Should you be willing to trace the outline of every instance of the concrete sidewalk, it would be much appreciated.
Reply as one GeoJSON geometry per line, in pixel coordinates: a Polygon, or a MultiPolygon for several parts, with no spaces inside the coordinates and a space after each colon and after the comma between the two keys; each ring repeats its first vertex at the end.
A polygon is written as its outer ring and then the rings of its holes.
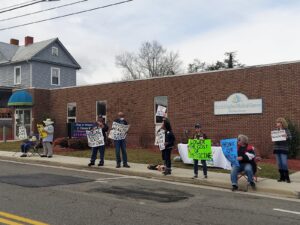
{"type": "MultiPolygon", "coordinates": [[[[89,169],[104,172],[110,172],[118,174],[138,176],[149,178],[154,178],[163,180],[180,182],[201,185],[224,188],[228,189],[231,188],[230,175],[224,173],[208,172],[208,179],[201,178],[202,172],[203,171],[199,170],[200,178],[196,179],[191,179],[193,173],[192,169],[172,168],[172,175],[166,176],[162,175],[159,171],[147,169],[147,164],[129,163],[132,168],[115,168],[115,161],[107,160],[106,159],[104,167],[92,166],[94,167],[88,167],[89,159],[87,158],[71,157],[67,156],[55,155],[51,158],[42,158],[37,155],[24,158],[20,157],[21,153],[17,153],[4,151],[0,151],[0,159],[12,160],[20,162],[33,162],[41,164],[54,165],[84,169],[89,169]]],[[[258,178],[257,190],[254,192],[266,194],[300,199],[300,171],[290,176],[292,183],[278,182],[276,180],[264,178],[258,178]]],[[[240,190],[245,191],[247,190],[247,183],[246,179],[242,178],[239,181],[239,186],[240,190]]],[[[248,192],[253,192],[250,187],[248,192]]]]}

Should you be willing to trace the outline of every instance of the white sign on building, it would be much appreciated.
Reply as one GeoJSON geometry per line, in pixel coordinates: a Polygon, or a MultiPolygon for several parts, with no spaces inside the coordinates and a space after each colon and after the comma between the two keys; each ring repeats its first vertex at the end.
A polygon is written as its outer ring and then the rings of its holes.
{"type": "Polygon", "coordinates": [[[218,101],[214,102],[214,115],[222,115],[241,114],[261,114],[262,112],[262,99],[253,99],[249,100],[247,96],[241,93],[234,93],[228,97],[226,101],[218,101]]]}

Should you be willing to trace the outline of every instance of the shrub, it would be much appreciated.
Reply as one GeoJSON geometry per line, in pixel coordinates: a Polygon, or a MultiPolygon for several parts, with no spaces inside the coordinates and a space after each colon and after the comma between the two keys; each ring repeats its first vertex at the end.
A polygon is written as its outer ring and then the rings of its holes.
{"type": "Polygon", "coordinates": [[[79,138],[72,138],[74,139],[69,139],[68,142],[69,149],[70,148],[83,150],[89,148],[88,146],[88,142],[87,139],[79,138]]]}
{"type": "Polygon", "coordinates": [[[53,145],[54,143],[54,146],[58,145],[62,147],[67,148],[68,146],[68,138],[64,137],[60,138],[55,139],[53,145]]]}
{"type": "Polygon", "coordinates": [[[300,152],[300,132],[298,127],[292,121],[288,120],[288,128],[290,131],[292,136],[292,140],[289,141],[289,155],[288,153],[289,158],[296,159],[300,152]]]}

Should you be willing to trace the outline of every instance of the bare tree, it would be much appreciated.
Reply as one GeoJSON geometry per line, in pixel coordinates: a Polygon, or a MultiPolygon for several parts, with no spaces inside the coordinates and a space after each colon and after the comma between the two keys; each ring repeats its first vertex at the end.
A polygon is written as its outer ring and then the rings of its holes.
{"type": "Polygon", "coordinates": [[[136,79],[156,77],[170,75],[178,74],[181,70],[181,65],[182,63],[179,58],[179,53],[169,52],[165,49],[156,41],[151,42],[153,43],[147,42],[143,43],[137,54],[133,53],[126,52],[116,56],[116,65],[123,69],[124,76],[123,79],[126,80],[132,80],[136,79]]]}

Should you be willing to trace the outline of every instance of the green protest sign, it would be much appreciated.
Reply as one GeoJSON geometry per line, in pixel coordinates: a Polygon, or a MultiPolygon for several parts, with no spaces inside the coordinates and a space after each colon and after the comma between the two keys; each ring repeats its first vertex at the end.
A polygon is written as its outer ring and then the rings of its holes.
{"type": "Polygon", "coordinates": [[[189,139],[188,142],[188,157],[193,159],[202,160],[212,160],[211,139],[202,139],[204,140],[198,139],[189,139]]]}

